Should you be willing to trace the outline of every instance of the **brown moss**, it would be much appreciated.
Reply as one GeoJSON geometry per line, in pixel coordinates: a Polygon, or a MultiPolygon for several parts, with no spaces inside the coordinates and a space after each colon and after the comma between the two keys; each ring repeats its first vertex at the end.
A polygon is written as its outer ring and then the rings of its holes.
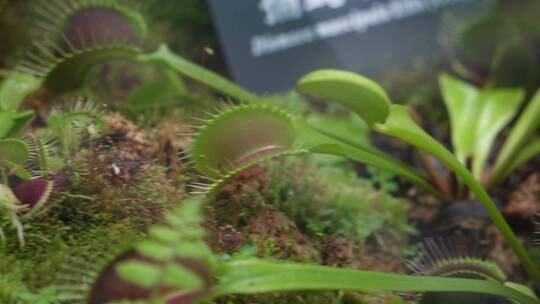
{"type": "Polygon", "coordinates": [[[127,160],[125,161],[133,161],[145,157],[150,157],[156,155],[159,148],[159,146],[156,141],[151,138],[147,133],[140,130],[131,122],[116,112],[106,115],[105,119],[107,126],[108,134],[112,134],[118,137],[118,139],[108,143],[115,146],[119,151],[121,155],[119,155],[127,160]]]}
{"type": "Polygon", "coordinates": [[[276,210],[272,206],[267,206],[258,213],[248,224],[244,230],[250,242],[258,248],[258,255],[262,257],[271,257],[293,261],[321,263],[321,258],[315,246],[307,236],[301,233],[294,223],[281,212],[276,210]]]}
{"type": "Polygon", "coordinates": [[[184,173],[188,170],[181,167],[184,165],[178,155],[184,154],[191,146],[192,142],[192,138],[189,134],[195,133],[194,131],[176,118],[170,117],[160,122],[152,132],[152,137],[158,146],[157,153],[154,157],[167,165],[170,171],[171,177],[177,177],[181,174],[184,173]]]}
{"type": "Polygon", "coordinates": [[[326,265],[346,268],[370,270],[394,273],[402,273],[404,270],[404,262],[397,246],[388,248],[383,248],[379,246],[369,245],[360,246],[344,238],[338,237],[329,239],[325,244],[324,249],[324,262],[326,265]]]}
{"type": "Polygon", "coordinates": [[[533,173],[528,176],[526,180],[519,185],[517,189],[510,194],[508,205],[504,209],[505,216],[506,215],[513,218],[528,220],[534,219],[536,213],[540,207],[540,173],[533,173]]]}
{"type": "Polygon", "coordinates": [[[231,181],[221,189],[220,193],[217,196],[219,200],[227,199],[239,194],[244,194],[252,192],[262,193],[269,181],[268,179],[267,168],[263,165],[258,165],[247,169],[237,174],[232,181],[231,181]]]}

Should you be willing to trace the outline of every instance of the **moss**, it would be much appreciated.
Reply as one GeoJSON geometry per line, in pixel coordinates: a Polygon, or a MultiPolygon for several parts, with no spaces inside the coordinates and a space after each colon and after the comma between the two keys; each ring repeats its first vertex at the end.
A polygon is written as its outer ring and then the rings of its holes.
{"type": "Polygon", "coordinates": [[[354,170],[343,165],[327,164],[322,163],[318,160],[294,160],[281,160],[269,166],[269,178],[270,182],[264,194],[270,202],[286,213],[304,231],[311,236],[321,239],[338,236],[361,244],[369,238],[379,235],[384,235],[390,237],[389,241],[401,245],[414,230],[407,222],[407,212],[409,204],[406,200],[394,198],[386,192],[374,189],[370,182],[359,178],[354,170]]]}
{"type": "Polygon", "coordinates": [[[79,227],[66,225],[51,213],[46,221],[33,223],[26,231],[27,241],[27,246],[21,250],[8,240],[0,249],[0,267],[5,278],[11,278],[5,282],[0,282],[0,289],[12,289],[9,284],[20,284],[15,290],[28,290],[34,293],[47,286],[59,284],[66,278],[72,276],[84,277],[85,273],[89,274],[99,269],[100,262],[107,254],[115,251],[119,244],[142,237],[142,233],[132,228],[130,224],[126,222],[104,225],[94,225],[86,223],[84,230],[79,227]],[[74,261],[83,261],[76,266],[70,264],[74,261]]]}
{"type": "MultiPolygon", "coordinates": [[[[307,263],[315,263],[342,267],[394,272],[404,271],[400,249],[414,229],[407,222],[408,203],[404,200],[394,198],[388,193],[375,189],[369,181],[360,180],[352,168],[347,167],[344,163],[319,159],[305,160],[294,158],[278,160],[244,171],[226,186],[208,206],[207,226],[213,235],[209,245],[216,251],[222,253],[234,253],[244,246],[255,246],[257,256],[307,263]],[[222,239],[228,234],[228,243],[222,239]]],[[[302,293],[286,293],[227,297],[216,303],[401,303],[401,298],[390,294],[363,295],[355,293],[306,292],[302,293]]]]}
{"type": "MultiPolygon", "coordinates": [[[[147,226],[159,220],[164,210],[179,203],[186,195],[184,182],[168,179],[167,168],[160,164],[148,161],[152,148],[138,132],[134,126],[116,117],[114,122],[109,119],[109,131],[120,131],[124,134],[120,140],[108,136],[84,143],[82,147],[71,155],[67,161],[68,167],[64,169],[67,179],[62,187],[58,189],[47,204],[49,209],[25,222],[26,247],[22,250],[18,248],[14,231],[8,231],[6,243],[0,244],[0,267],[4,280],[0,281],[0,297],[8,298],[20,294],[38,294],[42,288],[62,285],[68,280],[79,285],[87,275],[90,279],[107,258],[125,244],[144,236],[147,226]],[[15,291],[8,294],[9,289],[15,291]]],[[[84,289],[78,293],[84,296],[84,289]]]]}

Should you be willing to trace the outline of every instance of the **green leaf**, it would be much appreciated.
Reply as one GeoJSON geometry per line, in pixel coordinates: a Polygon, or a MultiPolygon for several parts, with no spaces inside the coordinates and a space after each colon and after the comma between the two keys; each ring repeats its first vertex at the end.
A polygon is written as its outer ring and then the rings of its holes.
{"type": "Polygon", "coordinates": [[[188,100],[190,100],[189,96],[180,94],[172,84],[167,81],[158,81],[146,84],[145,84],[133,91],[128,98],[128,104],[127,108],[130,110],[148,110],[173,106],[185,103],[188,100]]]}
{"type": "Polygon", "coordinates": [[[513,170],[519,167],[524,164],[531,159],[539,155],[540,155],[540,139],[537,139],[530,144],[521,149],[521,151],[517,154],[515,158],[512,162],[504,176],[508,176],[513,170]]]}
{"type": "Polygon", "coordinates": [[[14,124],[14,113],[12,112],[0,112],[0,139],[8,136],[12,129],[14,124]]]}
{"type": "Polygon", "coordinates": [[[308,290],[345,290],[365,292],[395,291],[406,292],[469,292],[494,295],[510,299],[522,304],[537,304],[538,301],[526,294],[498,283],[484,280],[399,275],[394,274],[311,265],[264,261],[255,259],[238,259],[227,262],[223,267],[223,274],[219,283],[214,290],[214,296],[237,293],[244,294],[285,291],[308,290]]]}
{"type": "Polygon", "coordinates": [[[160,282],[161,278],[161,271],[160,267],[141,261],[137,261],[133,260],[120,263],[116,268],[116,270],[120,277],[129,282],[131,282],[140,287],[145,288],[150,288],[156,285],[160,282]]]}
{"type": "Polygon", "coordinates": [[[511,120],[517,113],[524,98],[524,91],[521,89],[506,89],[488,90],[490,89],[481,91],[478,102],[480,103],[479,115],[475,119],[476,123],[474,128],[475,132],[475,138],[473,158],[473,175],[480,181],[482,174],[487,159],[492,149],[496,137],[500,132],[511,120]]]}
{"type": "Polygon", "coordinates": [[[174,249],[168,245],[159,243],[152,240],[143,240],[135,245],[137,252],[145,256],[157,261],[165,261],[169,259],[174,256],[174,249]]]}
{"type": "Polygon", "coordinates": [[[23,141],[15,139],[4,139],[0,141],[0,160],[22,165],[28,161],[29,157],[29,150],[27,145],[23,141]]]}
{"type": "Polygon", "coordinates": [[[18,112],[14,114],[13,121],[13,125],[10,130],[8,134],[9,137],[14,136],[20,133],[29,123],[29,122],[35,118],[35,112],[31,110],[27,110],[29,111],[18,112]]]}
{"type": "Polygon", "coordinates": [[[477,105],[475,103],[478,97],[478,90],[473,86],[467,83],[458,80],[446,74],[442,74],[439,79],[441,90],[450,119],[451,125],[451,132],[453,148],[457,158],[463,163],[466,163],[466,157],[473,154],[474,138],[474,133],[471,127],[475,122],[477,113],[476,109],[477,105]]]}
{"type": "Polygon", "coordinates": [[[164,226],[151,226],[148,233],[151,238],[164,242],[171,243],[177,242],[181,237],[181,236],[177,230],[164,226]]]}
{"type": "Polygon", "coordinates": [[[40,80],[32,76],[27,74],[17,73],[10,73],[0,86],[0,110],[6,111],[13,110],[17,110],[26,97],[30,94],[35,91],[39,88],[41,84],[40,80]]]}
{"type": "Polygon", "coordinates": [[[384,122],[389,113],[390,101],[384,90],[377,84],[371,80],[357,74],[345,71],[333,70],[320,70],[311,73],[305,76],[298,81],[297,88],[299,92],[320,98],[329,99],[341,103],[356,113],[369,125],[376,123],[384,122]]]}
{"type": "Polygon", "coordinates": [[[313,153],[326,154],[340,156],[363,164],[372,165],[376,167],[396,174],[438,197],[442,197],[441,193],[434,188],[430,182],[413,168],[397,160],[383,152],[373,147],[366,142],[351,139],[346,135],[349,133],[339,133],[334,130],[329,132],[322,126],[312,126],[305,121],[298,119],[296,121],[298,141],[302,147],[313,153]]]}
{"type": "Polygon", "coordinates": [[[191,242],[182,242],[176,246],[175,251],[175,255],[179,257],[188,258],[199,258],[207,255],[211,253],[207,245],[203,241],[191,242]]]}
{"type": "Polygon", "coordinates": [[[172,263],[166,266],[164,270],[163,278],[163,282],[166,286],[170,287],[174,287],[180,289],[185,292],[190,291],[200,290],[205,287],[205,283],[200,276],[189,269],[180,264],[172,263]]]}
{"type": "Polygon", "coordinates": [[[156,52],[149,54],[144,54],[139,56],[138,59],[141,62],[157,64],[171,69],[194,80],[204,84],[223,94],[244,102],[255,103],[263,102],[263,99],[230,81],[212,71],[206,69],[185,59],[180,56],[173,53],[167,46],[162,44],[156,52]]]}
{"type": "Polygon", "coordinates": [[[480,90],[469,84],[443,73],[440,78],[440,84],[446,106],[450,115],[452,132],[452,141],[457,158],[465,165],[467,157],[473,157],[473,173],[476,178],[480,179],[488,156],[491,151],[496,136],[516,114],[523,100],[524,92],[520,89],[488,89],[480,90]]]}
{"type": "Polygon", "coordinates": [[[341,117],[322,114],[310,114],[306,119],[312,128],[322,133],[334,138],[339,137],[348,139],[352,143],[360,145],[364,145],[369,143],[369,134],[370,130],[362,119],[355,115],[350,117],[341,117]]]}
{"type": "MultiPolygon", "coordinates": [[[[433,194],[438,197],[442,197],[440,193],[426,180],[426,178],[419,174],[414,169],[409,166],[394,159],[382,152],[374,152],[370,149],[368,150],[346,144],[346,143],[334,141],[333,143],[323,144],[312,146],[308,149],[311,153],[319,153],[340,156],[363,164],[372,165],[378,168],[383,169],[396,174],[411,182],[417,186],[433,194]]],[[[330,138],[328,142],[332,142],[330,138]]]]}
{"type": "Polygon", "coordinates": [[[529,102],[515,124],[512,128],[508,137],[504,143],[495,163],[492,175],[489,182],[490,187],[500,183],[511,171],[509,169],[512,165],[516,156],[534,133],[540,126],[540,91],[539,89],[529,102]]]}

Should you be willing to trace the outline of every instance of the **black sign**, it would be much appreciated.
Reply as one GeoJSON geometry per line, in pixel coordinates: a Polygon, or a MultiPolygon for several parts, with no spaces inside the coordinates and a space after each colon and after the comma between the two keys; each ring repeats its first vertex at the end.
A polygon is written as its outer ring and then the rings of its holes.
{"type": "Polygon", "coordinates": [[[407,67],[420,57],[427,62],[432,62],[442,57],[437,37],[440,32],[440,21],[443,13],[453,10],[457,16],[470,14],[471,10],[478,12],[479,7],[486,8],[491,1],[487,0],[209,0],[217,27],[232,74],[236,81],[247,88],[262,94],[290,89],[302,75],[313,70],[323,68],[337,68],[349,70],[372,76],[386,69],[407,67]]]}

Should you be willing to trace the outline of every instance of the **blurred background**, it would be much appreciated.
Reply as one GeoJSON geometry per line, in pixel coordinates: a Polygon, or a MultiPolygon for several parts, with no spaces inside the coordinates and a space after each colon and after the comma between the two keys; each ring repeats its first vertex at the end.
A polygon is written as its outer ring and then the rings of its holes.
{"type": "MultiPolygon", "coordinates": [[[[532,0],[277,0],[208,1],[198,0],[133,0],[127,2],[140,8],[150,24],[150,36],[146,48],[152,50],[161,42],[166,42],[174,51],[191,60],[229,77],[250,89],[262,94],[272,94],[292,88],[299,75],[320,68],[338,68],[352,70],[369,76],[382,83],[394,100],[422,108],[438,98],[436,76],[443,69],[481,86],[491,83],[497,86],[525,86],[531,93],[537,86],[538,37],[540,39],[540,1],[532,0]]],[[[0,0],[0,68],[10,67],[20,58],[32,41],[31,36],[26,30],[32,21],[31,0],[0,0]]]]}

